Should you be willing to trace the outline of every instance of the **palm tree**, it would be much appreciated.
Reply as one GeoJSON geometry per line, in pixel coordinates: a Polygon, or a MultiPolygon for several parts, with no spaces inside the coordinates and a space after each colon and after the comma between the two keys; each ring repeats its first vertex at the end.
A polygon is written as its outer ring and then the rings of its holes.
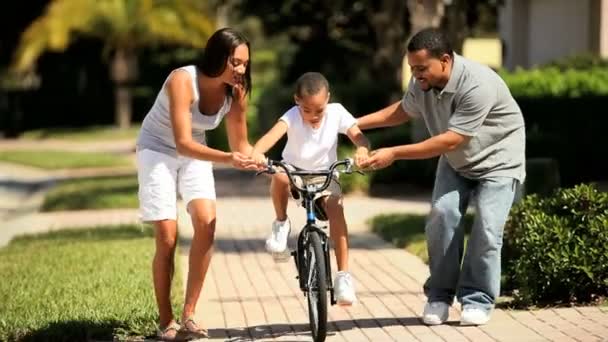
{"type": "Polygon", "coordinates": [[[138,75],[137,55],[142,47],[166,43],[200,47],[204,46],[206,40],[215,28],[213,20],[214,15],[201,5],[201,1],[191,0],[52,0],[42,16],[34,20],[21,36],[12,67],[15,72],[24,72],[33,69],[38,58],[46,51],[65,51],[72,42],[80,37],[97,37],[105,42],[105,54],[111,54],[110,76],[115,85],[115,124],[122,129],[129,127],[131,119],[131,85],[138,75]]]}

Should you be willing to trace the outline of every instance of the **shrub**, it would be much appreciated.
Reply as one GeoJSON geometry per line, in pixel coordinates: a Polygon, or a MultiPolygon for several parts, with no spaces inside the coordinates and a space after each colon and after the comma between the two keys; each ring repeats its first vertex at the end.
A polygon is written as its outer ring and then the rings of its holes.
{"type": "Polygon", "coordinates": [[[559,189],[550,197],[542,198],[537,195],[530,195],[512,209],[510,218],[505,228],[503,256],[507,284],[517,289],[515,294],[518,301],[526,305],[544,303],[585,303],[593,301],[608,294],[608,193],[599,192],[594,186],[582,184],[570,189],[559,189]]]}

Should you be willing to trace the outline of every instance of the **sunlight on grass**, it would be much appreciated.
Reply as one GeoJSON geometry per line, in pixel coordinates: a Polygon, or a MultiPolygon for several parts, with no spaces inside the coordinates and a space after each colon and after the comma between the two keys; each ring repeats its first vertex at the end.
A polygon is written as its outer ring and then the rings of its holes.
{"type": "MultiPolygon", "coordinates": [[[[102,227],[80,230],[67,230],[31,237],[18,238],[0,250],[0,327],[0,340],[53,340],[72,341],[121,339],[130,336],[149,336],[154,334],[157,322],[157,311],[154,297],[150,264],[154,250],[154,242],[151,229],[132,225],[124,226],[102,227]]],[[[173,301],[177,313],[181,311],[183,294],[181,277],[177,274],[174,278],[173,301]]]]}
{"type": "Polygon", "coordinates": [[[42,211],[78,210],[89,209],[134,208],[138,208],[138,200],[137,196],[138,184],[136,176],[123,176],[121,177],[101,177],[69,180],[60,183],[46,194],[42,207],[42,211]]]}
{"type": "Polygon", "coordinates": [[[49,170],[64,169],[93,168],[91,167],[104,167],[127,166],[132,164],[128,157],[119,155],[114,155],[106,153],[78,152],[66,151],[44,150],[12,150],[10,151],[0,151],[0,161],[19,164],[36,167],[49,170]]]}
{"type": "MultiPolygon", "coordinates": [[[[425,223],[426,215],[402,214],[391,214],[389,215],[380,215],[372,218],[371,223],[372,231],[380,236],[386,241],[393,243],[397,247],[402,248],[420,258],[426,263],[428,263],[428,252],[425,235],[425,223]]],[[[473,218],[471,215],[466,215],[463,223],[465,227],[465,235],[470,229],[473,218]]]]}
{"type": "Polygon", "coordinates": [[[55,139],[81,141],[117,140],[118,139],[135,139],[140,129],[140,125],[135,125],[125,130],[120,130],[113,126],[95,126],[79,128],[51,128],[27,131],[20,136],[20,138],[31,140],[50,139],[55,139]]]}

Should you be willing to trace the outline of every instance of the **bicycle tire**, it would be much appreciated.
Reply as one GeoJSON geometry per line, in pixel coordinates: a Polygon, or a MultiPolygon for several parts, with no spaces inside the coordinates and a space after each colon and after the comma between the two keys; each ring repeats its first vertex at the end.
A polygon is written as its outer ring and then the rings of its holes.
{"type": "Polygon", "coordinates": [[[325,256],[321,238],[316,230],[308,233],[308,242],[306,247],[308,271],[307,276],[308,289],[307,296],[310,326],[314,342],[321,342],[325,341],[327,330],[327,288],[325,256]]]}

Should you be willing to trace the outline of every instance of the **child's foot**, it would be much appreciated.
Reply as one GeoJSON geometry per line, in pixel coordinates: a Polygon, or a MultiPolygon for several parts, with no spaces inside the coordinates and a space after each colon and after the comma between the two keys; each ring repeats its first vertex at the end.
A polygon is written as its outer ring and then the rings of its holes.
{"type": "Polygon", "coordinates": [[[275,220],[272,225],[272,232],[266,241],[266,250],[274,255],[276,254],[280,255],[285,253],[287,250],[287,243],[290,232],[290,222],[288,218],[287,220],[283,221],[279,221],[275,220]]]}
{"type": "Polygon", "coordinates": [[[335,292],[336,300],[338,305],[347,306],[351,305],[357,301],[355,290],[354,281],[352,277],[349,272],[343,271],[339,271],[336,276],[334,284],[335,284],[335,292]]]}

